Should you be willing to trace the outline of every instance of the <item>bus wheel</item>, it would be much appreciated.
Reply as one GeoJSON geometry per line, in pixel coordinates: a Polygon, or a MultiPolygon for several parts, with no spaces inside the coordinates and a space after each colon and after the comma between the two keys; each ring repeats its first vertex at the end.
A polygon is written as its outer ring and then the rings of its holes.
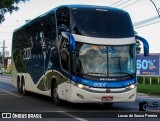
{"type": "Polygon", "coordinates": [[[21,93],[21,84],[19,78],[17,81],[17,87],[18,93],[21,93]]]}
{"type": "Polygon", "coordinates": [[[26,95],[27,93],[27,91],[25,89],[25,81],[23,79],[21,82],[21,93],[22,95],[26,95]]]}
{"type": "Polygon", "coordinates": [[[58,86],[55,80],[54,85],[51,86],[53,86],[52,89],[52,95],[51,95],[53,100],[56,105],[61,105],[61,100],[59,98],[57,90],[58,90],[58,86]]]}
{"type": "Polygon", "coordinates": [[[106,108],[112,108],[113,104],[114,103],[103,103],[106,108]]]}

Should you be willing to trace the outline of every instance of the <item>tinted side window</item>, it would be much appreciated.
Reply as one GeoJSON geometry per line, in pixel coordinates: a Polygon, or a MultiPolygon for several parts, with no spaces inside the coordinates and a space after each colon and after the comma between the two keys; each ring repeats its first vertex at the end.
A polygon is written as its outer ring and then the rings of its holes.
{"type": "Polygon", "coordinates": [[[35,83],[36,83],[43,74],[47,72],[46,71],[52,68],[52,62],[51,58],[54,47],[55,49],[56,33],[56,26],[54,14],[47,16],[36,22],[31,25],[32,29],[30,41],[31,44],[30,49],[31,47],[31,54],[32,58],[30,60],[26,60],[27,62],[27,70],[33,78],[35,83]]]}
{"type": "Polygon", "coordinates": [[[62,31],[70,31],[70,18],[69,9],[67,8],[62,8],[58,9],[56,13],[57,21],[57,28],[59,35],[61,32],[62,31]]]}
{"type": "Polygon", "coordinates": [[[72,33],[81,35],[94,37],[107,38],[120,38],[133,37],[134,35],[134,33],[132,23],[128,13],[124,12],[109,10],[105,11],[101,11],[93,9],[76,9],[71,11],[73,21],[72,24],[72,33]]]}
{"type": "Polygon", "coordinates": [[[57,27],[59,40],[58,40],[60,44],[59,45],[60,53],[60,57],[61,65],[64,70],[69,71],[70,69],[70,57],[68,51],[68,49],[66,45],[66,40],[63,40],[65,39],[61,37],[61,32],[64,31],[70,32],[70,18],[69,9],[67,8],[61,8],[59,9],[58,9],[56,13],[57,21],[57,27]]]}

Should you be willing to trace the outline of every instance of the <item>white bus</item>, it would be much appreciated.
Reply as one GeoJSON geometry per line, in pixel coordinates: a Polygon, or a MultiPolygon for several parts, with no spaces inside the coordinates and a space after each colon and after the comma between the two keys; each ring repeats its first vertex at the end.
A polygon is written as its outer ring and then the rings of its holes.
{"type": "Polygon", "coordinates": [[[114,8],[108,7],[85,5],[67,5],[57,7],[25,24],[25,25],[15,30],[13,34],[12,49],[12,70],[13,78],[12,76],[13,85],[17,88],[19,93],[25,95],[27,91],[49,96],[52,98],[55,104],[60,104],[63,100],[76,103],[102,103],[110,105],[116,102],[133,102],[136,98],[137,83],[136,76],[136,39],[141,40],[144,44],[145,55],[148,55],[149,51],[149,47],[147,42],[144,38],[134,35],[133,26],[129,15],[126,11],[114,8]]]}

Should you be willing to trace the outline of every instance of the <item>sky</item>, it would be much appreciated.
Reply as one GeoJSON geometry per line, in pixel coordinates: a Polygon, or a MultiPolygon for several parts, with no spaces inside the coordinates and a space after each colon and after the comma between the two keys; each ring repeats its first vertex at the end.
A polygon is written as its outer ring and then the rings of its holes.
{"type": "MultiPolygon", "coordinates": [[[[10,14],[9,13],[5,14],[5,18],[6,20],[1,24],[0,25],[0,47],[2,47],[2,43],[4,39],[5,40],[6,46],[8,48],[4,49],[9,51],[11,56],[12,35],[14,30],[19,27],[25,24],[25,20],[31,20],[40,15],[50,10],[55,7],[60,6],[58,5],[75,4],[81,4],[94,5],[107,6],[116,7],[124,10],[128,12],[129,13],[132,20],[132,23],[135,23],[158,15],[158,14],[154,6],[151,2],[150,0],[101,0],[29,0],[31,1],[27,2],[18,4],[19,8],[19,10],[10,14]]],[[[146,39],[149,43],[150,47],[150,53],[160,53],[160,48],[158,42],[160,38],[160,22],[155,24],[154,24],[140,28],[135,29],[135,31],[137,31],[139,36],[141,36],[146,39]]],[[[158,8],[160,8],[160,0],[153,0],[158,8]]],[[[2,48],[0,48],[0,53],[2,50],[2,48]]]]}

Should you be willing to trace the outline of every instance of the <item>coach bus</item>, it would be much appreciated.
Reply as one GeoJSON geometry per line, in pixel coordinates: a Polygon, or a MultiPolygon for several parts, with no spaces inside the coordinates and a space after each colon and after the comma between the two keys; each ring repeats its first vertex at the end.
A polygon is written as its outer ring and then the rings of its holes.
{"type": "Polygon", "coordinates": [[[147,41],[143,38],[139,36],[135,36],[133,26],[129,15],[126,11],[115,8],[99,6],[85,5],[64,5],[55,8],[40,16],[30,21],[14,31],[12,45],[12,81],[14,86],[17,87],[19,93],[24,95],[28,92],[32,92],[48,96],[50,96],[54,103],[58,105],[63,101],[78,103],[101,103],[111,105],[116,102],[133,102],[136,98],[137,83],[136,76],[136,38],[143,42],[144,52],[146,57],[149,53],[149,47],[147,41]]]}

